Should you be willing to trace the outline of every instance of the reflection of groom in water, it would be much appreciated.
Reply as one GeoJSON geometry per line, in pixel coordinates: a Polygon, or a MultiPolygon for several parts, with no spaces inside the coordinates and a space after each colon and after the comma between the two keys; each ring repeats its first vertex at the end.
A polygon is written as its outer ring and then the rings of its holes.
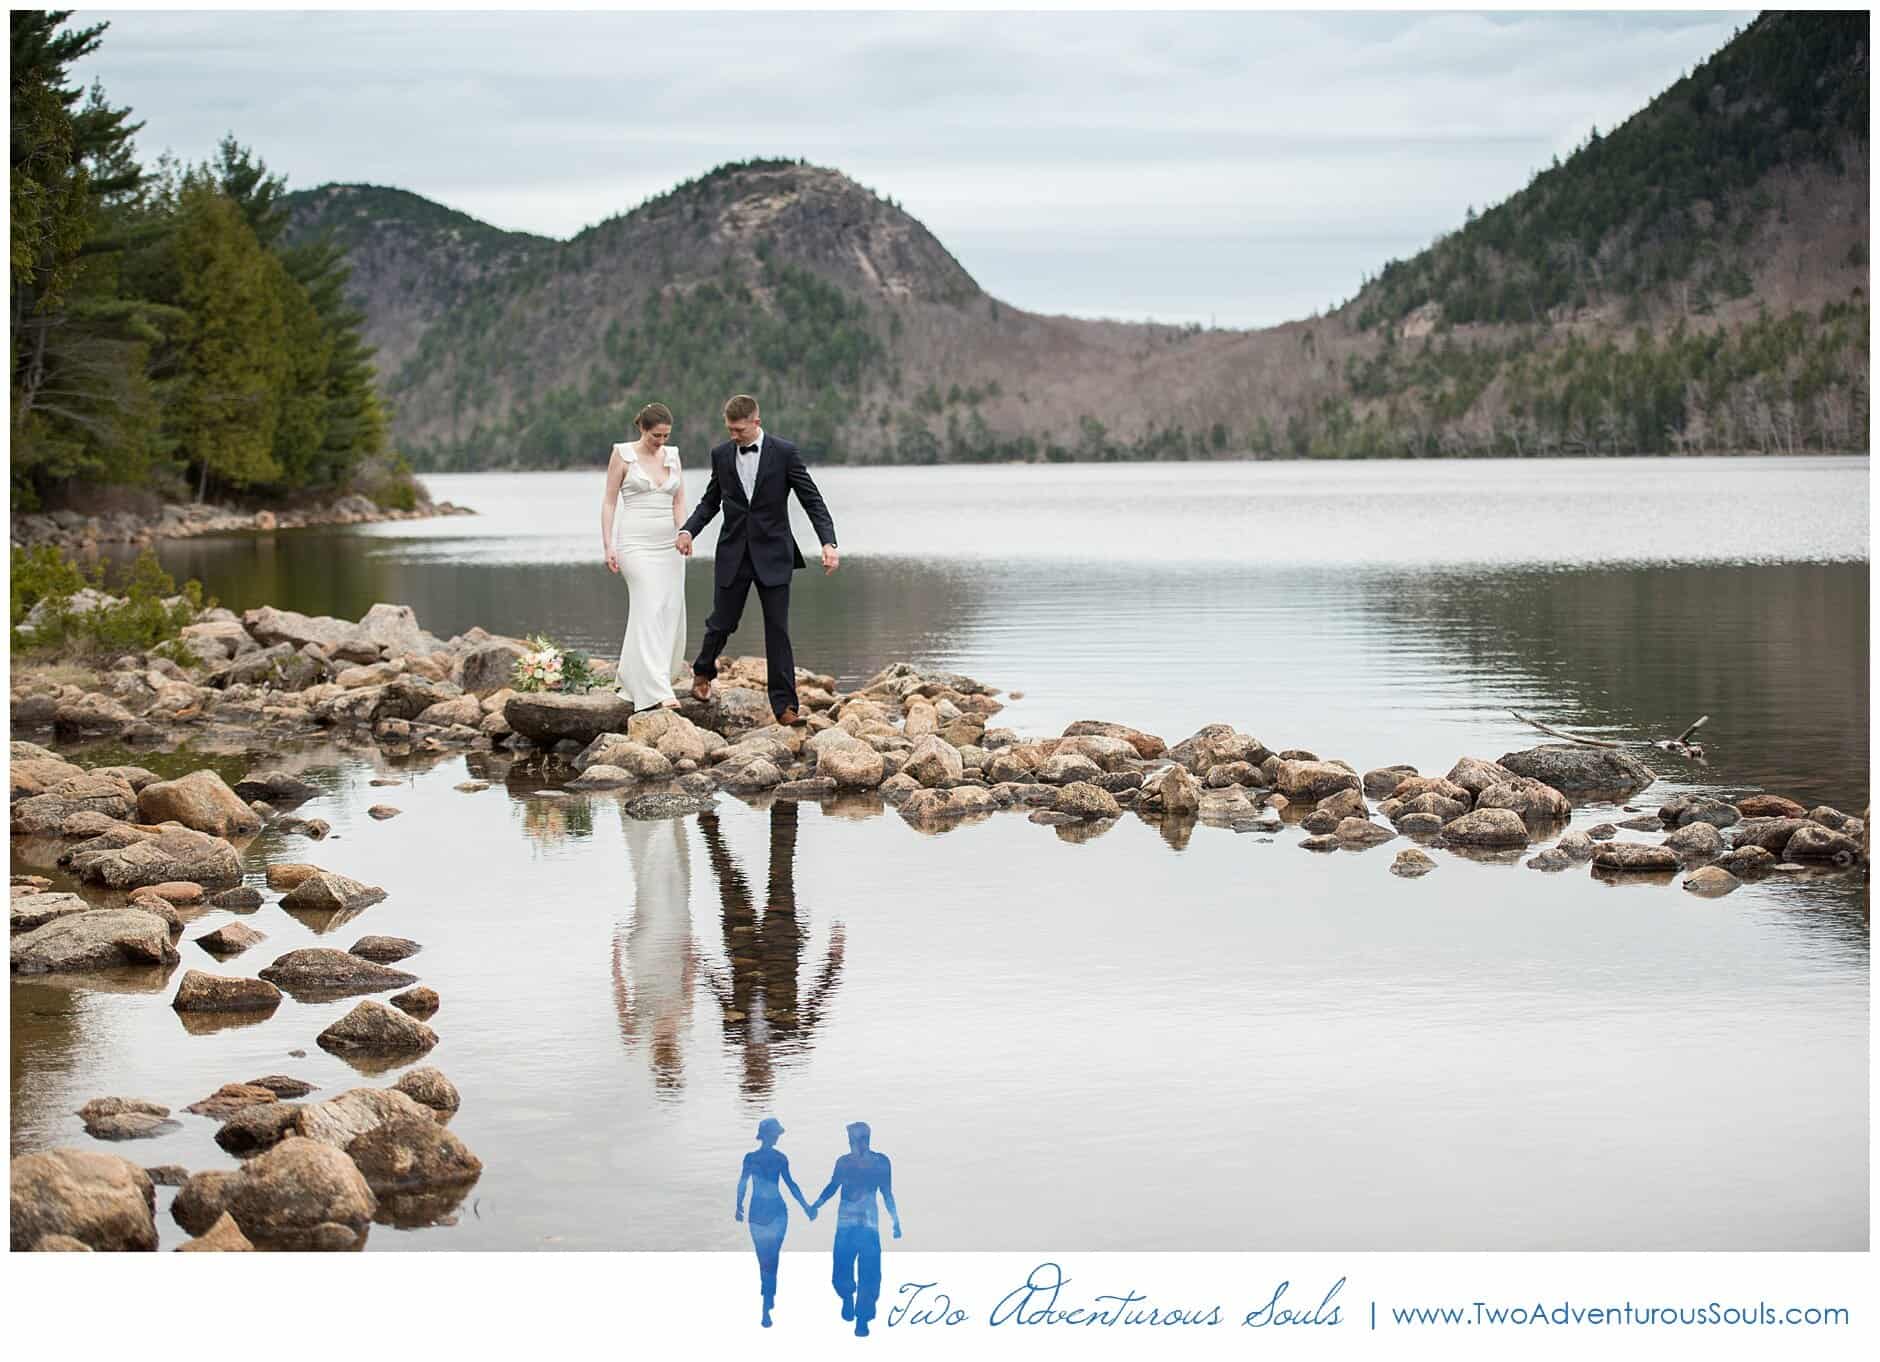
{"type": "Polygon", "coordinates": [[[724,950],[731,968],[728,980],[708,965],[707,972],[720,1005],[726,1039],[741,1052],[743,1071],[739,1087],[748,1098],[767,1098],[773,1090],[775,1061],[809,1048],[828,1001],[840,981],[845,940],[840,922],[831,926],[826,956],[810,985],[799,994],[799,972],[809,935],[798,912],[794,880],[798,817],[796,803],[781,800],[769,810],[768,875],[761,916],[745,876],[725,843],[717,814],[699,814],[699,828],[719,890],[724,950]]]}
{"type": "Polygon", "coordinates": [[[854,1319],[856,1337],[868,1337],[868,1321],[874,1317],[881,1281],[881,1253],[877,1199],[878,1193],[891,1218],[894,1238],[900,1239],[902,1230],[891,1186],[891,1166],[887,1156],[869,1150],[870,1127],[862,1121],[847,1126],[851,1151],[837,1160],[829,1182],[809,1211],[812,1216],[839,1188],[841,1195],[833,1253],[833,1286],[842,1300],[842,1319],[854,1319]]]}

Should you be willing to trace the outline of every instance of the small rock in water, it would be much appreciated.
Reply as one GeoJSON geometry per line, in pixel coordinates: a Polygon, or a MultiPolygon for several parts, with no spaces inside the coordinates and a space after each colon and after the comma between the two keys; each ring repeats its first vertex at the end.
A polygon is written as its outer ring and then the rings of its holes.
{"type": "Polygon", "coordinates": [[[655,793],[640,795],[628,800],[623,807],[628,816],[641,819],[666,819],[708,811],[715,805],[711,799],[692,795],[655,793]]]}
{"type": "Polygon", "coordinates": [[[266,939],[265,934],[239,922],[231,922],[195,940],[196,944],[217,957],[227,957],[237,954],[266,939]]]}
{"type": "Polygon", "coordinates": [[[1585,836],[1598,842],[1615,838],[1619,829],[1611,823],[1601,823],[1586,830],[1585,836]]]}
{"type": "Polygon", "coordinates": [[[231,911],[251,911],[260,907],[264,901],[262,893],[251,886],[237,886],[220,892],[209,897],[205,906],[231,911]]]}
{"type": "Polygon", "coordinates": [[[384,890],[333,872],[322,871],[300,881],[280,900],[280,906],[289,910],[336,912],[362,908],[383,900],[387,896],[384,890]]]}
{"type": "Polygon", "coordinates": [[[1335,828],[1333,835],[1340,844],[1348,848],[1368,848],[1393,839],[1396,835],[1391,829],[1363,818],[1353,816],[1342,819],[1335,828]]]}
{"type": "Polygon", "coordinates": [[[392,936],[370,935],[361,938],[350,947],[347,953],[380,963],[394,963],[415,954],[422,949],[420,944],[410,939],[392,936]]]}
{"type": "Polygon", "coordinates": [[[1528,830],[1520,815],[1512,810],[1503,808],[1490,808],[1470,812],[1444,825],[1442,833],[1445,840],[1461,845],[1487,847],[1524,847],[1529,840],[1528,830]]]}
{"type": "Polygon", "coordinates": [[[288,1099],[304,1096],[316,1090],[314,1085],[290,1076],[275,1074],[248,1080],[247,1086],[263,1088],[276,1094],[277,1098],[288,1099]]]}
{"type": "Polygon", "coordinates": [[[1327,852],[1335,850],[1341,845],[1338,838],[1329,833],[1305,837],[1298,845],[1303,849],[1316,852],[1327,852]]]}
{"type": "Polygon", "coordinates": [[[1723,852],[1722,837],[1716,826],[1708,822],[1694,821],[1680,826],[1665,838],[1663,844],[1681,856],[1694,859],[1715,858],[1723,852]]]}
{"type": "Polygon", "coordinates": [[[1436,863],[1426,852],[1413,848],[1407,848],[1398,853],[1390,868],[1393,874],[1404,877],[1417,877],[1427,873],[1436,868],[1436,863]]]}
{"type": "Polygon", "coordinates": [[[1555,847],[1576,861],[1590,860],[1597,848],[1586,832],[1576,829],[1567,832],[1561,836],[1555,847]]]}
{"type": "Polygon", "coordinates": [[[226,1209],[205,1233],[178,1246],[176,1252],[255,1252],[255,1247],[242,1232],[232,1215],[226,1209]]]}
{"type": "Polygon", "coordinates": [[[376,777],[369,780],[368,785],[375,787],[386,787],[399,785],[405,782],[397,778],[383,777],[376,777]]]}
{"type": "Polygon", "coordinates": [[[421,1019],[426,1019],[435,1014],[440,1005],[440,999],[436,991],[424,986],[418,986],[392,996],[389,1000],[391,1004],[408,1015],[421,1019]]]}
{"type": "Polygon", "coordinates": [[[291,1101],[256,1102],[236,1111],[223,1123],[215,1136],[216,1143],[226,1151],[240,1156],[254,1153],[274,1146],[289,1134],[295,1133],[302,1104],[291,1101]]]}
{"type": "Polygon", "coordinates": [[[457,791],[467,793],[481,792],[490,788],[490,781],[473,779],[462,782],[452,787],[457,791]]]}
{"type": "Polygon", "coordinates": [[[1729,851],[1718,858],[1717,865],[1738,877],[1747,877],[1767,872],[1778,861],[1776,856],[1760,846],[1745,846],[1729,851]]]}
{"type": "Polygon", "coordinates": [[[1736,807],[1744,818],[1791,818],[1798,819],[1806,817],[1807,809],[1796,801],[1778,795],[1760,794],[1749,796],[1736,802],[1736,807]]]}
{"type": "Polygon", "coordinates": [[[145,1173],[155,1185],[179,1187],[186,1183],[190,1175],[187,1169],[180,1165],[168,1164],[144,1168],[145,1173]]]}
{"type": "Polygon", "coordinates": [[[273,825],[275,830],[285,835],[301,835],[313,840],[324,840],[331,832],[331,825],[325,820],[317,817],[309,819],[296,817],[289,817],[278,821],[273,825]]]}
{"type": "Polygon", "coordinates": [[[321,1048],[341,1054],[425,1053],[437,1043],[436,1033],[422,1023],[382,1003],[367,1000],[359,1003],[351,1012],[322,1031],[316,1039],[321,1048]]]}
{"type": "Polygon", "coordinates": [[[393,1085],[394,1089],[404,1093],[419,1103],[440,1113],[456,1112],[461,1106],[460,1094],[447,1077],[434,1067],[424,1066],[407,1072],[393,1085]]]}
{"type": "Polygon", "coordinates": [[[1742,881],[1719,865],[1709,865],[1692,872],[1683,882],[1682,887],[1687,891],[1706,897],[1719,897],[1729,893],[1741,886],[1742,881]]]}
{"type": "Polygon", "coordinates": [[[194,1012],[266,1011],[275,1008],[281,1000],[281,992],[273,984],[261,979],[213,975],[194,969],[186,971],[171,1005],[177,1011],[194,1012]]]}
{"type": "Polygon", "coordinates": [[[318,866],[307,863],[282,862],[269,865],[266,870],[266,882],[269,888],[278,891],[290,891],[301,883],[323,872],[318,866]]]}
{"type": "Polygon", "coordinates": [[[262,1087],[236,1083],[226,1084],[208,1097],[186,1107],[185,1111],[219,1120],[226,1120],[237,1112],[254,1105],[275,1103],[278,1099],[272,1091],[262,1087]]]}
{"type": "Polygon", "coordinates": [[[1625,820],[1617,824],[1618,828],[1636,831],[1660,831],[1664,827],[1661,819],[1655,815],[1637,817],[1625,820]]]}
{"type": "Polygon", "coordinates": [[[1571,868],[1574,859],[1558,847],[1547,850],[1525,862],[1528,868],[1546,871],[1559,871],[1571,868]]]}
{"type": "Polygon", "coordinates": [[[1681,867],[1677,852],[1661,845],[1650,845],[1632,842],[1608,842],[1595,853],[1593,863],[1596,868],[1610,871],[1633,872],[1674,871],[1681,867]]]}

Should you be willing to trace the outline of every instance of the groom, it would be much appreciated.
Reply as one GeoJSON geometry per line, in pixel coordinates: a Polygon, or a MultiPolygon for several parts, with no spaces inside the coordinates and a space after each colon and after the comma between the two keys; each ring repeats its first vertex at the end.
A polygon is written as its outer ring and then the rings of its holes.
{"type": "Polygon", "coordinates": [[[806,566],[790,530],[787,493],[793,489],[821,539],[821,560],[826,574],[835,572],[839,561],[831,516],[795,445],[761,429],[757,399],[741,394],[727,400],[723,415],[732,440],[713,449],[709,484],[674,542],[680,554],[691,556],[694,537],[723,506],[725,517],[716,549],[713,607],[694,669],[693,697],[709,702],[719,654],[739,622],[752,584],[756,583],[764,620],[768,691],[773,714],[786,726],[800,722],[794,660],[788,632],[788,608],[791,573],[806,566]]]}

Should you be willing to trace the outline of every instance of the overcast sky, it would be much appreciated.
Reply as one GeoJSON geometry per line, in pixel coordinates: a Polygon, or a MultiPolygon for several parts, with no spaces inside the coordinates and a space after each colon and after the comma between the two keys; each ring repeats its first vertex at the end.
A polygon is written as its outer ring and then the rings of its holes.
{"type": "Polygon", "coordinates": [[[761,156],[799,157],[842,170],[918,216],[993,295],[1035,311],[1250,327],[1300,317],[1350,296],[1365,275],[1525,184],[1532,170],[1627,116],[1729,39],[1754,12],[1611,13],[737,14],[129,12],[80,10],[75,21],[111,20],[101,50],[76,72],[147,122],[138,149],[202,160],[230,130],[299,189],[339,180],[404,187],[502,227],[564,237],[723,162],[761,156]]]}

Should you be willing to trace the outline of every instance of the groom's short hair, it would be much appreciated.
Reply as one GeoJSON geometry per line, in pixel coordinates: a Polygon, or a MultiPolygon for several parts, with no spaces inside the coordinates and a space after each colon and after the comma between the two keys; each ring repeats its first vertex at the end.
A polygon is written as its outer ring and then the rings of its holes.
{"type": "Polygon", "coordinates": [[[737,394],[726,401],[724,408],[724,416],[727,421],[741,421],[756,415],[759,409],[757,400],[753,397],[745,394],[737,394]]]}

